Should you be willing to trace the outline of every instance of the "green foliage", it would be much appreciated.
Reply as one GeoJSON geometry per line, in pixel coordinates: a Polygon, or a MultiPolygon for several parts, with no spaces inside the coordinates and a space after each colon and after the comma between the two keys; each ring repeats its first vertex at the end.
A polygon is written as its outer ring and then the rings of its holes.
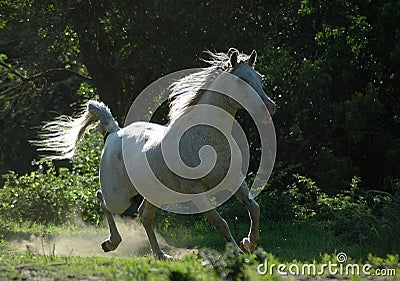
{"type": "Polygon", "coordinates": [[[2,203],[1,208],[2,213],[8,213],[13,218],[19,220],[25,219],[28,220],[52,223],[58,223],[69,217],[66,211],[70,211],[72,205],[71,196],[65,192],[59,192],[73,183],[69,180],[65,180],[67,174],[65,169],[61,169],[58,176],[54,168],[50,163],[50,167],[45,171],[42,164],[37,171],[25,175],[19,176],[12,172],[5,176],[6,183],[2,189],[1,198],[2,203]]]}
{"type": "Polygon", "coordinates": [[[80,190],[76,193],[79,193],[78,199],[78,203],[81,214],[84,221],[97,225],[102,222],[103,214],[96,196],[97,191],[100,189],[99,180],[99,170],[100,160],[103,143],[103,137],[99,134],[95,134],[93,132],[86,134],[83,140],[80,144],[79,149],[73,160],[72,175],[79,179],[79,184],[80,190]]]}
{"type": "Polygon", "coordinates": [[[394,196],[389,193],[375,190],[367,191],[360,188],[361,181],[359,177],[353,177],[349,188],[338,194],[334,195],[328,195],[324,192],[309,178],[295,174],[296,181],[289,186],[284,190],[270,190],[260,195],[260,205],[265,207],[261,209],[263,216],[271,220],[284,220],[322,224],[325,227],[333,232],[337,238],[352,244],[369,245],[373,244],[384,253],[385,251],[392,252],[398,251],[400,244],[400,239],[394,235],[400,231],[400,221],[398,216],[400,208],[400,195],[398,186],[394,196]]]}
{"type": "Polygon", "coordinates": [[[246,272],[246,265],[250,262],[246,256],[240,254],[238,250],[231,245],[228,245],[225,250],[222,254],[214,250],[207,249],[200,252],[200,256],[205,266],[215,271],[219,277],[223,280],[250,280],[246,272]]]}
{"type": "MultiPolygon", "coordinates": [[[[75,92],[79,85],[76,80],[72,79],[66,80],[62,79],[53,81],[50,86],[40,78],[39,81],[24,82],[26,69],[21,68],[17,72],[12,70],[12,66],[8,61],[8,56],[0,56],[0,83],[0,133],[2,137],[0,139],[0,174],[5,174],[9,169],[21,174],[32,170],[31,161],[38,155],[34,147],[28,143],[28,140],[36,139],[42,121],[52,119],[61,112],[68,114],[72,114],[85,99],[88,94],[81,96],[75,92]],[[15,87],[15,91],[7,92],[10,88],[15,87]],[[63,95],[55,95],[59,92],[63,92],[63,95]],[[46,95],[42,95],[42,91],[46,91],[46,95]]],[[[0,179],[0,186],[4,182],[0,179]]]]}
{"type": "MultiPolygon", "coordinates": [[[[0,157],[6,167],[22,173],[29,169],[28,165],[19,168],[20,163],[29,163],[34,157],[34,151],[26,147],[26,141],[33,134],[21,129],[39,125],[42,120],[47,120],[51,111],[70,113],[69,105],[79,105],[89,97],[97,96],[109,105],[119,121],[123,121],[127,108],[142,89],[161,76],[176,70],[200,65],[198,58],[203,49],[225,51],[233,46],[246,52],[256,48],[259,55],[256,69],[266,75],[265,84],[266,91],[279,105],[274,117],[279,150],[277,156],[283,170],[285,165],[296,168],[288,174],[297,173],[310,176],[325,193],[334,194],[349,186],[354,173],[363,177],[363,188],[372,188],[392,192],[390,182],[400,177],[399,104],[400,30],[396,20],[400,15],[397,0],[369,1],[342,0],[338,1],[309,0],[280,2],[252,1],[248,3],[241,1],[231,1],[229,10],[224,3],[142,2],[133,4],[129,1],[58,1],[54,3],[32,1],[4,1],[0,3],[3,8],[0,33],[4,65],[0,69],[1,90],[13,89],[15,85],[24,84],[9,93],[7,98],[0,97],[0,103],[4,103],[0,116],[3,122],[0,157]],[[69,73],[45,75],[33,80],[25,79],[56,66],[91,76],[90,87],[69,73]],[[213,18],[213,21],[202,21],[201,18],[213,18]]],[[[252,153],[251,172],[257,169],[257,133],[248,119],[243,118],[252,153]]],[[[164,109],[153,121],[165,122],[164,109]]]]}
{"type": "Polygon", "coordinates": [[[7,214],[16,221],[31,221],[49,224],[58,224],[63,223],[77,219],[76,214],[80,214],[85,222],[96,224],[101,222],[102,216],[98,202],[95,193],[99,189],[98,170],[100,155],[100,149],[102,140],[100,136],[92,136],[86,135],[81,148],[76,156],[72,170],[65,168],[57,168],[51,162],[45,161],[38,162],[37,170],[23,175],[18,175],[12,171],[4,175],[5,183],[0,194],[0,210],[2,214],[7,214]]]}
{"type": "Polygon", "coordinates": [[[278,138],[278,161],[282,161],[289,165],[299,165],[295,172],[309,175],[323,191],[332,194],[339,192],[349,185],[354,174],[360,175],[363,179],[363,188],[377,188],[392,192],[390,181],[399,177],[400,171],[397,164],[400,160],[397,114],[400,102],[397,94],[399,69],[398,50],[400,41],[398,40],[399,28],[392,19],[400,15],[397,1],[390,0],[378,2],[345,0],[329,2],[317,0],[303,0],[300,4],[297,20],[294,24],[292,35],[293,40],[287,39],[286,44],[264,47],[268,55],[262,63],[262,71],[267,74],[267,86],[280,107],[274,117],[278,138]]]}
{"type": "Polygon", "coordinates": [[[0,267],[1,277],[6,280],[20,280],[33,279],[44,280],[48,279],[53,280],[93,280],[146,280],[153,281],[166,280],[179,281],[183,280],[214,281],[220,280],[216,275],[214,271],[210,271],[201,265],[201,261],[196,257],[192,255],[185,257],[181,260],[173,261],[157,261],[150,257],[134,258],[120,258],[90,257],[85,258],[70,256],[55,256],[24,254],[26,255],[12,255],[1,252],[0,261],[0,267]]]}

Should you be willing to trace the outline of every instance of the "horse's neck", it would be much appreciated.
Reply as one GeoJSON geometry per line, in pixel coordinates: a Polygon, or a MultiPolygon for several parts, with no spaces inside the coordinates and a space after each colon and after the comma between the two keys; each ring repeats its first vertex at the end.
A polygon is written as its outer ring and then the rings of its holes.
{"type": "MultiPolygon", "coordinates": [[[[170,130],[173,128],[188,128],[197,125],[206,125],[217,128],[220,131],[227,135],[231,135],[234,121],[234,117],[237,111],[237,103],[231,102],[230,98],[222,93],[228,93],[236,89],[233,89],[232,80],[227,79],[228,75],[220,75],[216,77],[206,89],[204,89],[196,103],[186,110],[185,113],[176,119],[172,120],[169,124],[166,132],[166,136],[171,137],[170,130]]],[[[215,130],[198,130],[196,129],[192,132],[197,132],[204,141],[215,138],[215,130]]]]}
{"type": "Polygon", "coordinates": [[[238,109],[236,106],[236,103],[232,102],[230,98],[226,94],[234,89],[231,89],[232,85],[226,78],[224,75],[220,75],[210,84],[209,88],[214,90],[205,90],[196,105],[211,105],[216,107],[214,108],[209,107],[209,116],[211,123],[218,119],[218,124],[224,127],[228,133],[232,130],[233,123],[233,119],[238,109]],[[227,118],[229,114],[232,118],[227,118]]]}

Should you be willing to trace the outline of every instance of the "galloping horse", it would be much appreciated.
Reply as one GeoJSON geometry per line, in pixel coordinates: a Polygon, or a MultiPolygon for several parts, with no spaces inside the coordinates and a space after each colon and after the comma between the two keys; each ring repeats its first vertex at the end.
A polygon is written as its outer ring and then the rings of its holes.
{"type": "MultiPolygon", "coordinates": [[[[275,109],[275,103],[263,92],[261,75],[254,70],[256,59],[255,50],[249,55],[241,54],[233,48],[227,53],[209,53],[211,59],[207,61],[210,66],[185,77],[171,85],[169,123],[165,126],[147,122],[135,122],[123,128],[119,127],[105,103],[89,101],[81,115],[75,118],[63,116],[45,125],[40,140],[33,143],[51,159],[61,159],[72,158],[82,135],[90,128],[97,124],[100,131],[107,136],[101,158],[100,167],[100,177],[101,189],[96,193],[108,222],[110,235],[102,244],[102,249],[106,252],[115,250],[122,240],[112,214],[121,214],[131,206],[131,199],[139,193],[131,180],[125,162],[130,162],[129,168],[143,170],[141,158],[145,157],[158,177],[174,185],[175,190],[187,193],[209,191],[213,181],[220,181],[221,173],[225,173],[232,154],[226,151],[226,141],[214,130],[208,131],[201,126],[190,131],[184,144],[182,159],[189,159],[189,165],[196,166],[199,161],[198,156],[193,156],[205,145],[211,144],[218,156],[214,169],[207,177],[186,181],[169,170],[163,159],[161,145],[172,137],[172,132],[179,119],[188,115],[196,105],[211,105],[222,109],[233,117],[241,105],[228,96],[204,89],[206,84],[213,88],[223,89],[227,91],[233,90],[240,83],[246,82],[259,97],[261,102],[271,115],[275,109]],[[233,83],[222,78],[222,73],[229,73],[239,81],[233,83]],[[123,150],[123,141],[128,145],[124,148],[129,150],[127,155],[123,150]]],[[[214,208],[206,210],[204,214],[225,240],[244,252],[250,252],[255,248],[259,240],[260,207],[250,194],[243,176],[235,195],[248,209],[251,222],[249,234],[237,245],[231,234],[226,222],[214,208]]],[[[145,198],[137,210],[147,234],[153,254],[160,259],[172,258],[162,251],[157,241],[152,225],[153,218],[158,207],[145,198]]],[[[228,120],[224,125],[228,130],[232,130],[233,122],[228,120]]],[[[241,175],[240,164],[235,173],[241,175]]]]}

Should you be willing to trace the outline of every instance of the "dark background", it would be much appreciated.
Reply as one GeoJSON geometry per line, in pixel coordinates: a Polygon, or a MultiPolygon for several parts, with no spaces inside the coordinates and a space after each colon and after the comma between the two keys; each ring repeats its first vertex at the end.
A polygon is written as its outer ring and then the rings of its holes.
{"type": "MultiPolygon", "coordinates": [[[[274,120],[278,144],[277,159],[271,182],[284,188],[293,181],[293,174],[299,174],[312,178],[323,191],[332,194],[349,188],[352,177],[360,176],[362,188],[386,191],[392,194],[400,185],[400,97],[398,92],[400,84],[400,6],[398,0],[366,1],[349,0],[333,1],[318,0],[286,1],[76,1],[1,1],[0,13],[0,174],[12,169],[22,174],[32,169],[31,163],[38,155],[26,140],[35,138],[40,124],[60,114],[71,114],[86,100],[97,96],[109,106],[121,125],[128,108],[135,97],[149,84],[164,75],[181,69],[204,66],[200,59],[204,50],[226,52],[231,46],[249,54],[254,48],[258,53],[257,70],[265,75],[265,91],[278,105],[274,120]]],[[[246,130],[252,141],[253,158],[257,158],[257,133],[250,124],[246,130]]],[[[239,119],[245,124],[251,123],[243,113],[239,119]]]]}

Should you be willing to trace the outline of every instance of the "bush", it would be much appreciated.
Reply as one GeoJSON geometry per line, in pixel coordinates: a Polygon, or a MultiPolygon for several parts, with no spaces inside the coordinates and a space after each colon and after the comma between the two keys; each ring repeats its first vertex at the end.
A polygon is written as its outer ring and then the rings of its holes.
{"type": "Polygon", "coordinates": [[[328,229],[334,232],[337,238],[352,244],[369,244],[374,243],[383,253],[400,250],[400,238],[395,234],[400,232],[400,220],[398,216],[400,212],[400,182],[393,182],[394,194],[375,190],[366,191],[359,188],[361,178],[354,176],[349,188],[336,195],[327,195],[309,178],[299,175],[295,175],[295,181],[284,190],[274,189],[263,193],[258,200],[261,206],[262,216],[270,220],[284,220],[322,224],[328,229]]]}
{"type": "Polygon", "coordinates": [[[6,181],[0,196],[2,213],[7,214],[12,218],[19,220],[29,220],[48,223],[57,223],[61,222],[70,216],[74,201],[74,195],[66,191],[68,186],[73,185],[74,177],[69,177],[65,169],[59,169],[58,176],[55,169],[51,163],[47,163],[46,168],[44,163],[39,165],[37,171],[20,176],[13,172],[8,173],[3,177],[6,181]]]}
{"type": "Polygon", "coordinates": [[[102,219],[102,214],[96,196],[96,192],[99,188],[98,173],[98,165],[100,157],[101,137],[94,135],[86,135],[83,141],[82,146],[74,160],[72,169],[62,167],[57,169],[53,163],[48,161],[42,161],[37,164],[37,170],[23,175],[19,175],[12,171],[4,175],[5,183],[0,194],[0,212],[18,221],[33,221],[48,224],[56,224],[63,223],[77,218],[75,214],[79,213],[84,221],[94,224],[99,224],[102,219]]]}
{"type": "Polygon", "coordinates": [[[223,280],[249,280],[249,277],[246,272],[246,268],[250,261],[245,255],[241,255],[238,250],[231,245],[227,245],[225,250],[221,255],[221,253],[211,249],[206,249],[200,252],[200,256],[202,260],[202,264],[212,270],[216,272],[219,277],[223,280]]]}

